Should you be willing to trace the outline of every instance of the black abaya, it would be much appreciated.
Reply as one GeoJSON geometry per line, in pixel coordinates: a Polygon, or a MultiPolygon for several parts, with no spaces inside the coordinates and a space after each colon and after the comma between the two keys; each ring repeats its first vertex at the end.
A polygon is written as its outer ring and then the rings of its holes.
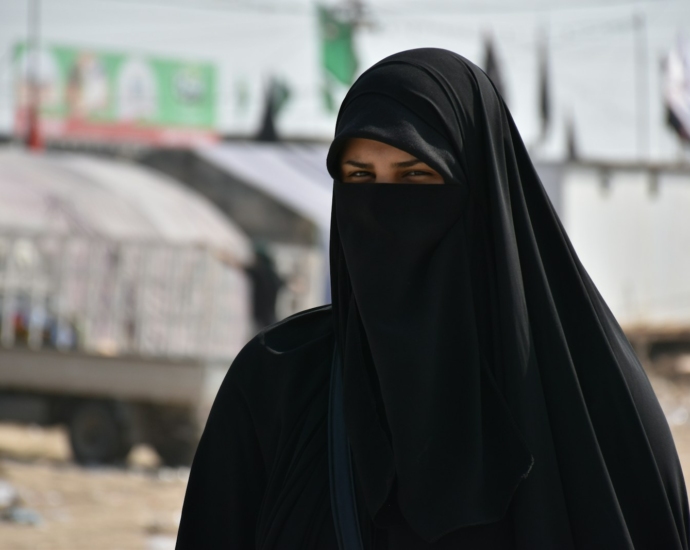
{"type": "MultiPolygon", "coordinates": [[[[195,457],[187,489],[177,543],[177,550],[263,549],[288,550],[338,550],[331,512],[327,456],[327,427],[328,393],[334,341],[332,307],[326,306],[298,314],[263,331],[247,344],[235,360],[218,393],[195,457]]],[[[512,526],[508,517],[498,524],[467,529],[452,533],[431,546],[409,529],[394,503],[389,502],[376,527],[364,512],[360,517],[365,550],[504,550],[512,548],[512,526]]]]}
{"type": "Polygon", "coordinates": [[[335,542],[329,500],[326,422],[330,360],[334,344],[342,350],[345,419],[351,447],[362,530],[367,548],[626,549],[688,549],[688,507],[684,481],[670,431],[649,383],[631,347],[576,256],[536,174],[508,111],[484,72],[460,56],[443,50],[425,49],[396,53],[360,76],[343,102],[328,160],[329,171],[338,181],[340,153],[346,140],[355,136],[379,140],[404,150],[441,172],[446,185],[384,185],[335,183],[331,239],[332,310],[324,308],[297,316],[262,333],[237,357],[217,398],[193,465],[177,548],[334,548],[335,542]]]}

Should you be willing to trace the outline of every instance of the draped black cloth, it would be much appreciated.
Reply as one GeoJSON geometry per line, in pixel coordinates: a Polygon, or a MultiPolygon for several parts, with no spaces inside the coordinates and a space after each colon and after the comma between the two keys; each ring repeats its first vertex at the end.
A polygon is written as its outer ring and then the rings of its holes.
{"type": "Polygon", "coordinates": [[[447,185],[409,185],[335,184],[331,246],[331,266],[336,334],[345,356],[344,377],[348,431],[368,510],[374,518],[397,482],[397,505],[412,529],[429,542],[464,526],[489,523],[503,516],[511,501],[517,548],[688,548],[688,509],[684,481],[670,431],[647,378],[625,336],[578,259],[534,169],[509,112],[485,73],[460,56],[444,50],[422,49],[392,55],[361,75],[342,104],[327,167],[337,181],[341,148],[348,138],[361,137],[382,141],[411,153],[442,173],[447,185]]]}
{"type": "Polygon", "coordinates": [[[328,489],[326,424],[330,362],[335,341],[342,351],[345,418],[351,446],[365,547],[377,549],[688,549],[688,503],[683,476],[669,428],[647,378],[628,341],[578,259],[534,169],[507,108],[484,73],[463,57],[444,50],[424,49],[394,54],[362,74],[343,102],[327,163],[334,182],[331,246],[332,307],[306,313],[264,331],[236,359],[216,400],[191,471],[177,548],[335,548],[328,489]],[[442,173],[446,185],[384,185],[339,183],[340,151],[351,136],[375,139],[403,149],[442,173]]]}

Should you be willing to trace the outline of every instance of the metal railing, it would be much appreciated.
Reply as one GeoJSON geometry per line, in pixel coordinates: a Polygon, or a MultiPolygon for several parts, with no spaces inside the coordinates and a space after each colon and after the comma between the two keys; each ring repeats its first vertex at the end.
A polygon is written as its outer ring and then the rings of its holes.
{"type": "Polygon", "coordinates": [[[115,242],[99,238],[36,234],[19,234],[0,231],[0,344],[5,347],[25,347],[32,350],[49,348],[110,355],[134,355],[160,357],[226,358],[234,356],[246,339],[251,326],[248,282],[242,269],[224,262],[206,246],[179,245],[139,242],[115,242]]]}

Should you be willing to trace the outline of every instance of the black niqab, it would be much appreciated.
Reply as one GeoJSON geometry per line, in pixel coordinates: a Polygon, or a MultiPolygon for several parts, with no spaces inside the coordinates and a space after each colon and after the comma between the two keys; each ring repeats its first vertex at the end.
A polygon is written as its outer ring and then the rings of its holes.
{"type": "Polygon", "coordinates": [[[508,111],[486,74],[461,56],[443,50],[423,49],[394,54],[367,71],[353,86],[342,105],[327,165],[335,180],[339,179],[340,151],[350,137],[373,138],[402,149],[428,163],[442,174],[447,185],[334,184],[331,248],[331,271],[336,339],[343,352],[345,415],[355,468],[368,514],[376,519],[387,502],[394,500],[407,524],[426,541],[434,541],[452,531],[505,518],[510,509],[516,548],[688,548],[687,500],[682,473],[668,426],[645,374],[621,330],[578,259],[546,195],[508,111]]]}

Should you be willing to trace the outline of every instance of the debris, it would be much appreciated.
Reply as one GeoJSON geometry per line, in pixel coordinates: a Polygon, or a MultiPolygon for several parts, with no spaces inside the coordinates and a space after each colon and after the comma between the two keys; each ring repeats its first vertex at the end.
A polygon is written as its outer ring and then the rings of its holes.
{"type": "Polygon", "coordinates": [[[680,406],[667,415],[667,421],[673,426],[677,426],[685,424],[690,416],[687,408],[683,406],[680,406]]]}
{"type": "Polygon", "coordinates": [[[19,495],[15,487],[7,481],[0,479],[0,514],[18,504],[19,500],[19,495]]]}
{"type": "Polygon", "coordinates": [[[42,518],[40,514],[33,509],[20,507],[12,507],[3,514],[3,519],[14,523],[28,525],[40,525],[42,522],[42,518]]]}
{"type": "Polygon", "coordinates": [[[29,508],[22,507],[20,497],[18,491],[12,484],[5,480],[0,480],[0,521],[4,521],[21,524],[32,525],[37,525],[41,523],[42,519],[39,513],[29,508]]]}
{"type": "Polygon", "coordinates": [[[147,538],[146,550],[174,550],[176,542],[176,538],[174,537],[162,535],[155,535],[147,538]]]}

